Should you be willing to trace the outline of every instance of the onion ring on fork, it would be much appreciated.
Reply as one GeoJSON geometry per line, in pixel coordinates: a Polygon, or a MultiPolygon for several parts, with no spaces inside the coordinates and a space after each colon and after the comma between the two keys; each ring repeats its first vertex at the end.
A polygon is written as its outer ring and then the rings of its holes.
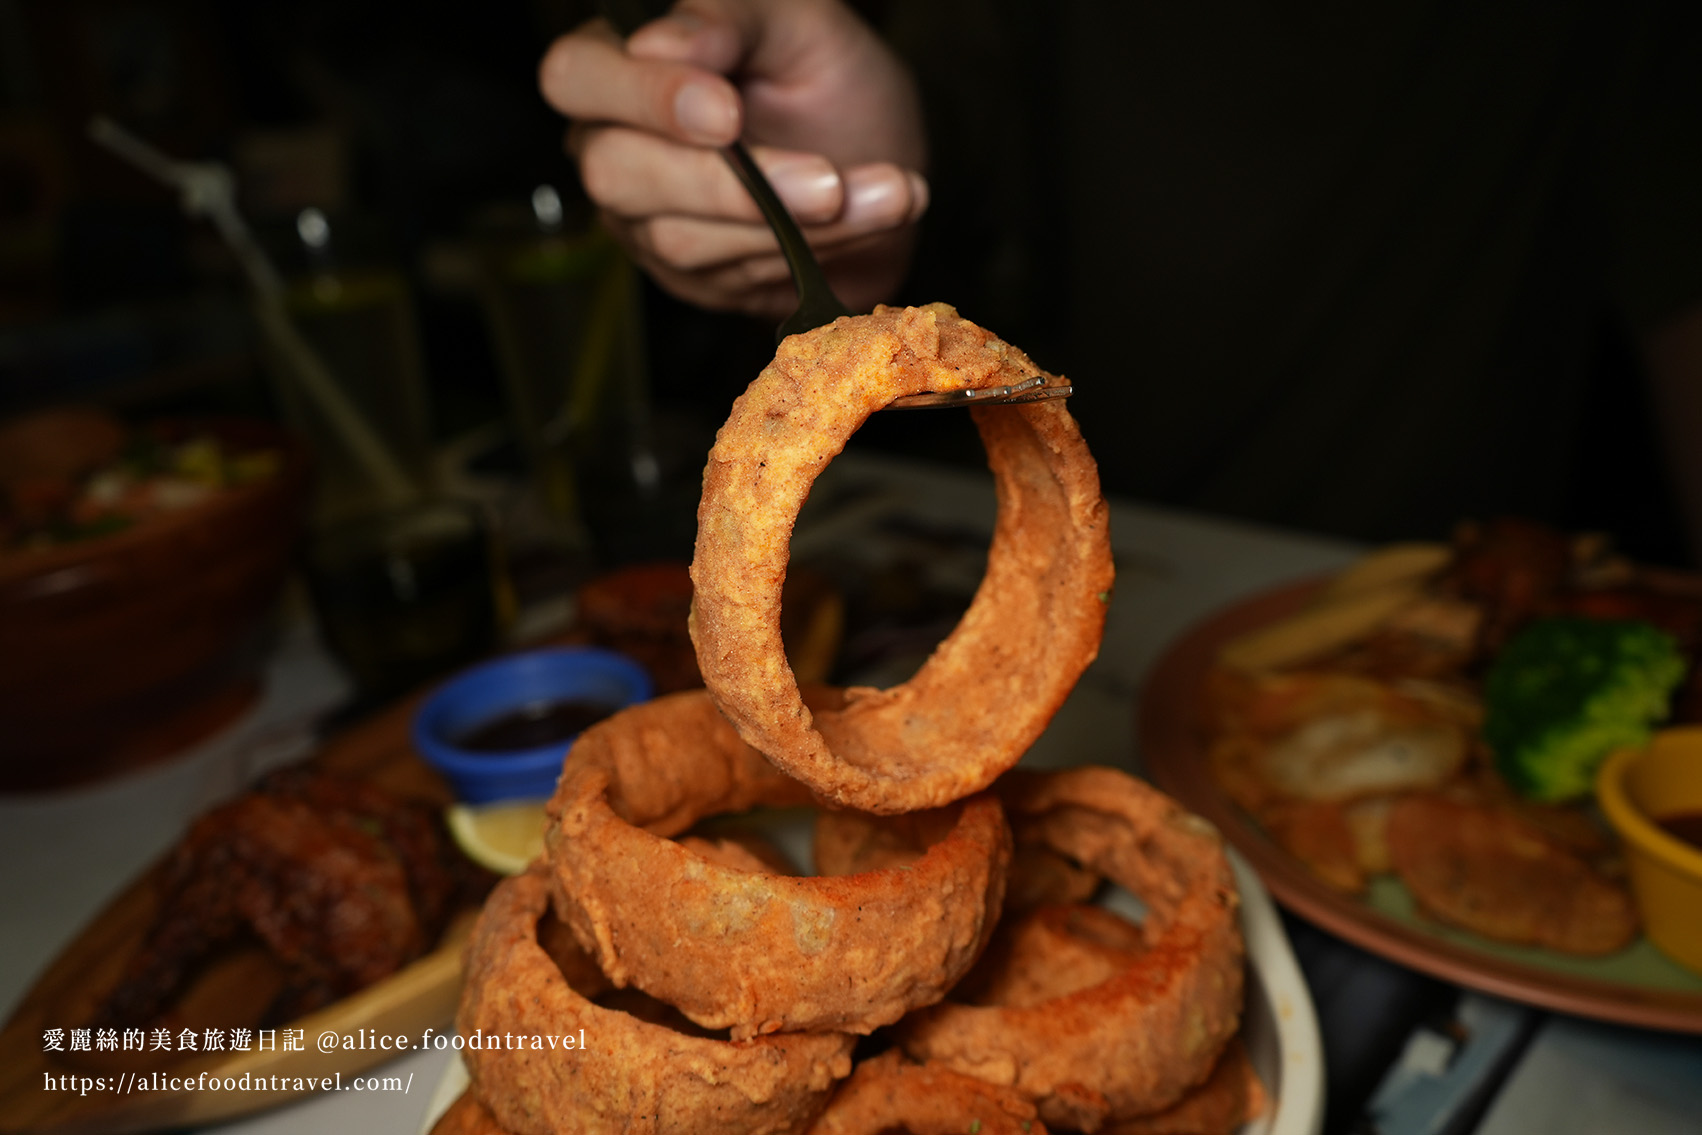
{"type": "MultiPolygon", "coordinates": [[[[797,802],[806,791],[742,742],[703,690],[679,693],[628,708],[578,737],[547,810],[546,845],[556,911],[613,983],[639,987],[705,1028],[730,1028],[734,1041],[777,1031],[820,1030],[866,1034],[944,996],[980,954],[998,918],[1011,847],[1000,801],[986,794],[959,803],[936,818],[936,839],[911,865],[838,877],[792,877],[717,863],[667,838],[716,813],[797,802]]],[[[811,701],[827,705],[836,691],[811,691],[811,701]]]]}
{"type": "MultiPolygon", "coordinates": [[[[1147,905],[1140,931],[1141,948],[1109,977],[1085,988],[1021,1004],[944,1002],[916,1012],[898,1027],[898,1042],[914,1059],[938,1063],[1017,1090],[1037,1102],[1041,1117],[1050,1125],[1094,1131],[1103,1123],[1167,1108],[1206,1078],[1240,1021],[1244,947],[1237,919],[1238,891],[1217,830],[1147,784],[1114,769],[1090,766],[1051,773],[1011,773],[998,785],[1019,840],[1035,839],[1130,890],[1147,905]]],[[[1043,981],[993,981],[1009,989],[1038,989],[1043,981]]]]}
{"type": "Polygon", "coordinates": [[[1026,355],[939,303],[919,308],[885,308],[785,339],[772,362],[736,402],[710,453],[699,510],[691,629],[701,671],[716,703],[746,741],[828,801],[885,815],[939,806],[985,788],[1032,746],[1099,648],[1113,574],[1105,503],[1095,465],[1075,423],[1060,400],[973,410],[995,481],[1000,509],[983,580],[960,623],[910,681],[886,690],[850,689],[843,710],[814,713],[804,704],[782,648],[780,609],[792,527],[814,480],[868,416],[903,394],[1006,385],[1040,372],[1026,355]]]}

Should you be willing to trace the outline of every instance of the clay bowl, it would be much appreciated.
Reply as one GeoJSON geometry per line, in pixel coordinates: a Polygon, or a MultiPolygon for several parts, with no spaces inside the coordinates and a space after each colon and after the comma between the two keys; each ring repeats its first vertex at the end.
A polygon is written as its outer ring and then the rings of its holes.
{"type": "Polygon", "coordinates": [[[266,423],[234,420],[162,423],[147,427],[169,438],[209,432],[239,447],[273,449],[282,455],[281,469],[270,478],[222,491],[197,506],[148,520],[112,535],[50,548],[0,554],[0,791],[53,787],[94,779],[191,744],[241,712],[258,690],[259,642],[285,580],[304,519],[308,470],[305,449],[266,423]]]}

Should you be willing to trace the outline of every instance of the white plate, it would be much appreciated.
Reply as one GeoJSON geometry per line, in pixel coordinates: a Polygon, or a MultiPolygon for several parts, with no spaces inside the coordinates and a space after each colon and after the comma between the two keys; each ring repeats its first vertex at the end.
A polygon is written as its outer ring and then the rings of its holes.
{"type": "Polygon", "coordinates": [[[1241,1135],[1317,1135],[1322,1130],[1324,1073],[1322,1046],[1314,1006],[1272,900],[1255,873],[1234,849],[1228,851],[1241,893],[1241,920],[1249,958],[1242,1036],[1252,1062],[1269,1092],[1273,1106],[1266,1116],[1245,1126],[1241,1135]]]}
{"type": "MultiPolygon", "coordinates": [[[[1268,1092],[1273,1107],[1266,1115],[1244,1127],[1240,1135],[1318,1135],[1322,1127],[1324,1073],[1321,1042],[1314,1006],[1270,896],[1254,872],[1232,848],[1229,853],[1241,894],[1241,917],[1249,964],[1241,1034],[1250,1058],[1268,1092]]],[[[464,1064],[458,1056],[451,1061],[434,1092],[421,1130],[424,1135],[469,1084],[464,1064]]],[[[808,824],[785,823],[769,833],[796,862],[809,863],[808,824]]]]}

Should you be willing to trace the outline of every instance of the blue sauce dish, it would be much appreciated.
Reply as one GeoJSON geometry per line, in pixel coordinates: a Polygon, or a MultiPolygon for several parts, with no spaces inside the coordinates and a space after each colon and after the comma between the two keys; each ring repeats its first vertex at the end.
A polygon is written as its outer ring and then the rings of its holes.
{"type": "Polygon", "coordinates": [[[654,686],[645,669],[625,655],[594,647],[564,647],[528,651],[498,658],[461,673],[433,693],[414,716],[413,743],[427,762],[446,776],[458,797],[469,804],[549,796],[553,791],[568,749],[581,729],[625,707],[651,698],[654,686]]]}

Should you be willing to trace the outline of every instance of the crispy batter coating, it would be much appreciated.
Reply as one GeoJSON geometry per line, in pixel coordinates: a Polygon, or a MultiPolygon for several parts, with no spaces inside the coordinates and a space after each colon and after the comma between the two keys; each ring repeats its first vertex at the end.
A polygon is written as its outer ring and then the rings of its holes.
{"type": "Polygon", "coordinates": [[[1246,1054],[1245,1048],[1239,1037],[1231,1040],[1207,1080],[1176,1104],[1163,1111],[1110,1124],[1101,1129],[1100,1135],[1233,1135],[1246,1123],[1263,1115],[1268,1103],[1264,1087],[1246,1054]]]}
{"type": "Polygon", "coordinates": [[[466,1090],[456,1099],[432,1127],[429,1135],[509,1135],[485,1106],[479,1101],[471,1090],[466,1090]]]}
{"type": "Polygon", "coordinates": [[[1206,1076],[1238,1024],[1242,1001],[1243,945],[1237,919],[1238,893],[1216,829],[1148,785],[1112,768],[1086,767],[1051,773],[1011,773],[998,786],[1020,839],[1034,838],[1133,892],[1145,902],[1144,947],[1107,981],[1027,1005],[973,1005],[951,1000],[913,1014],[897,1030],[905,1052],[1017,1090],[1036,1101],[1043,1119],[1055,1126],[1093,1130],[1105,1122],[1169,1107],[1206,1076]]]}
{"type": "Polygon", "coordinates": [[[1391,807],[1386,836],[1394,867],[1420,907],[1439,920],[1504,942],[1538,945],[1566,953],[1604,956],[1628,946],[1639,929],[1634,904],[1625,887],[1601,875],[1557,840],[1507,807],[1431,794],[1414,794],[1401,798],[1391,807]]]}
{"type": "Polygon", "coordinates": [[[698,516],[692,632],[705,682],[742,737],[820,795],[846,807],[887,814],[940,806],[986,787],[1033,744],[1098,649],[1113,576],[1107,520],[1095,463],[1061,401],[973,410],[995,480],[1000,510],[983,581],[965,617],[910,681],[887,690],[851,689],[843,711],[814,712],[801,701],[781,644],[780,600],[793,524],[814,480],[865,418],[898,396],[919,391],[993,387],[1041,373],[1024,354],[940,304],[849,317],[782,342],[774,361],[738,399],[710,454],[698,516]]]}
{"type": "Polygon", "coordinates": [[[546,841],[557,911],[616,985],[636,985],[707,1028],[731,1028],[735,1040],[776,1031],[824,1029],[865,1034],[943,996],[979,955],[997,919],[1011,846],[1000,802],[990,796],[973,797],[938,819],[942,834],[914,864],[844,877],[796,878],[722,865],[666,838],[715,813],[796,802],[804,790],[742,742],[703,691],[688,691],[627,709],[584,733],[576,743],[549,807],[546,841]]]}
{"type": "MultiPolygon", "coordinates": [[[[914,863],[931,840],[925,830],[941,812],[937,811],[883,817],[855,811],[824,811],[817,816],[813,834],[813,856],[817,871],[824,875],[845,875],[914,863]]],[[[1035,841],[1016,838],[1007,877],[1002,916],[1007,920],[1042,905],[1086,903],[1101,889],[1102,877],[1035,841]]]]}
{"type": "Polygon", "coordinates": [[[832,1033],[782,1034],[739,1043],[689,1035],[589,1001],[565,980],[561,966],[539,946],[538,927],[549,907],[549,886],[541,863],[527,873],[504,881],[492,894],[473,933],[457,1024],[462,1035],[576,1036],[582,1028],[587,1042],[584,1050],[470,1047],[463,1053],[477,1095],[502,1127],[517,1135],[596,1135],[615,1132],[651,1135],[764,1135],[802,1131],[823,1107],[833,1083],[850,1073],[853,1037],[832,1033]]]}
{"type": "Polygon", "coordinates": [[[1017,1092],[962,1075],[938,1065],[913,1064],[897,1050],[892,1050],[860,1063],[836,1093],[828,1107],[809,1130],[809,1135],[886,1135],[900,1131],[915,1135],[1046,1135],[1046,1128],[1037,1121],[1037,1109],[1017,1092]]]}
{"type": "Polygon", "coordinates": [[[1038,907],[1024,915],[1004,922],[975,968],[952,993],[953,1000],[967,1004],[1028,1008],[1096,986],[1135,964],[1146,946],[1141,928],[1109,910],[1088,904],[1058,904],[1038,907]]]}

